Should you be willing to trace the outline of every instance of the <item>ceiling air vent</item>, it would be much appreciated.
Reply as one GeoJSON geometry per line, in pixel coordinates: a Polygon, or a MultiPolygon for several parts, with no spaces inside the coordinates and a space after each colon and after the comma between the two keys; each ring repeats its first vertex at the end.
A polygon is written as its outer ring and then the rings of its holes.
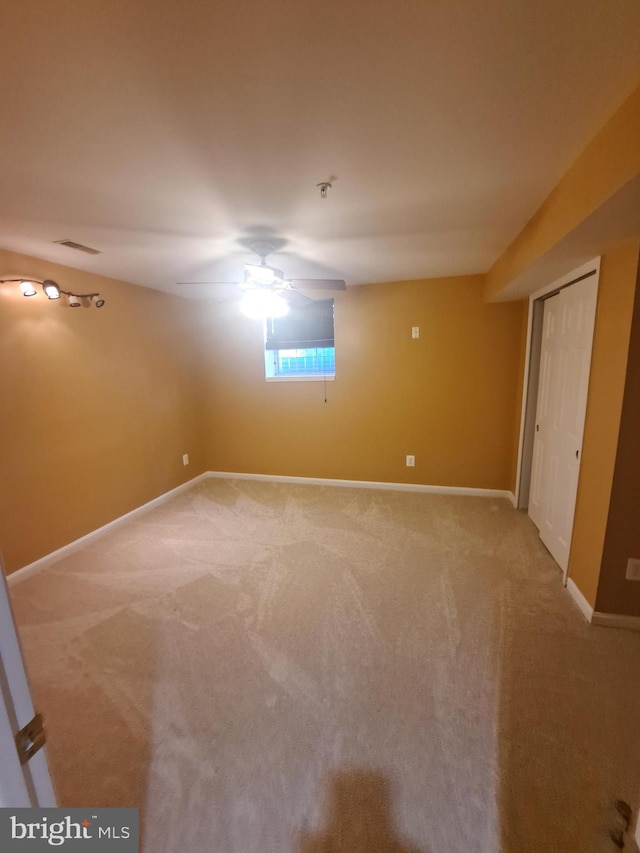
{"type": "Polygon", "coordinates": [[[61,245],[90,254],[94,255],[101,254],[100,250],[94,249],[78,243],[68,239],[63,239],[54,241],[55,244],[61,245]]]}

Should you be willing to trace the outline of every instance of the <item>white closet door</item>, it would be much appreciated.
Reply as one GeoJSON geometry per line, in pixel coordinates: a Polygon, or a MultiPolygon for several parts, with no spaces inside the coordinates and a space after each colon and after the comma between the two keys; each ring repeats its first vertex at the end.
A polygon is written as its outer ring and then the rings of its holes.
{"type": "Polygon", "coordinates": [[[541,539],[566,575],[570,549],[585,418],[597,293],[597,280],[591,278],[565,288],[545,302],[539,397],[537,412],[530,515],[540,531],[541,539]],[[544,330],[548,325],[548,335],[544,330]]]}

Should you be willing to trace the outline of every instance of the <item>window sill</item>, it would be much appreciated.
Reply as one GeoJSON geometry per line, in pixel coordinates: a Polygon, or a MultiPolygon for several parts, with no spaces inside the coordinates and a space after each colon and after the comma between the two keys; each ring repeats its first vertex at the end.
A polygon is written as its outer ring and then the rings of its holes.
{"type": "Polygon", "coordinates": [[[331,381],[335,380],[335,375],[307,375],[305,376],[287,376],[265,377],[267,382],[290,382],[297,383],[295,382],[331,381]]]}

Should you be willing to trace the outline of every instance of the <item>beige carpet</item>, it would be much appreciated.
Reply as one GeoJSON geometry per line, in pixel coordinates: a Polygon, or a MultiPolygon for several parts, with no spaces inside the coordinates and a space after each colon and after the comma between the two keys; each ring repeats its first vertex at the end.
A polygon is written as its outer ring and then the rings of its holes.
{"type": "Polygon", "coordinates": [[[640,796],[640,633],[588,627],[561,586],[560,571],[542,546],[529,519],[501,500],[209,479],[12,588],[12,597],[38,706],[48,722],[50,763],[60,803],[69,806],[141,806],[145,853],[546,853],[600,853],[617,849],[606,840],[610,801],[620,796],[636,805],[640,796]]]}

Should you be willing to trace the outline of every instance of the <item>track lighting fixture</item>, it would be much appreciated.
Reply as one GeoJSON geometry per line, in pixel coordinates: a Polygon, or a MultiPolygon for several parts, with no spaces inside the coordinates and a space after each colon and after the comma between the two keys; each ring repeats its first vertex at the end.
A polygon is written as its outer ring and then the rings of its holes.
{"type": "Polygon", "coordinates": [[[54,281],[49,279],[45,280],[13,278],[15,279],[0,279],[0,284],[7,283],[18,283],[21,291],[25,297],[29,297],[37,295],[36,285],[40,285],[43,292],[49,300],[57,300],[63,295],[67,297],[69,307],[81,307],[83,303],[82,300],[86,300],[86,305],[94,304],[98,308],[104,307],[105,301],[98,293],[91,293],[77,294],[64,290],[54,281]]]}

